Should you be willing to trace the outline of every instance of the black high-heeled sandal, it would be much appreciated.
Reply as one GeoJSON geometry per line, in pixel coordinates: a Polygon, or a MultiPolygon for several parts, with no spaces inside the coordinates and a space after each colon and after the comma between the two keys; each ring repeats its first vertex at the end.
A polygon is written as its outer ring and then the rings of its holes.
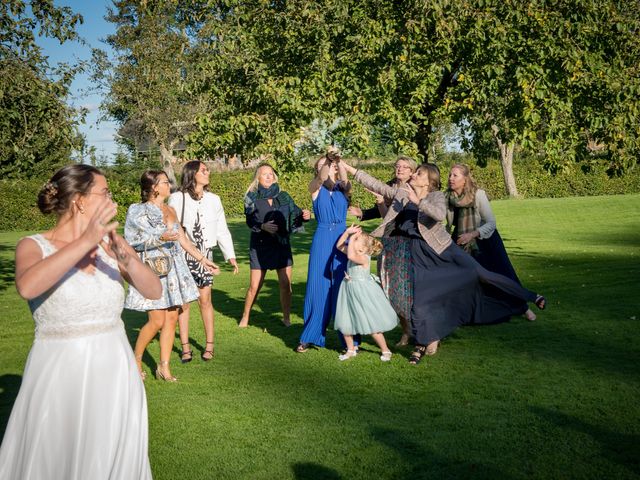
{"type": "Polygon", "coordinates": [[[537,295],[537,296],[534,303],[540,310],[544,310],[546,307],[546,300],[544,296],[542,295],[537,295]]]}
{"type": "Polygon", "coordinates": [[[214,351],[213,347],[214,343],[212,342],[206,342],[206,345],[212,345],[211,351],[210,349],[205,348],[204,352],[201,355],[201,359],[204,361],[209,361],[213,359],[214,355],[214,351]],[[206,356],[208,354],[211,356],[206,356]]]}
{"type": "Polygon", "coordinates": [[[417,365],[422,359],[426,354],[427,350],[427,347],[423,345],[417,345],[413,351],[409,359],[409,363],[413,365],[417,365]]]}
{"type": "Polygon", "coordinates": [[[191,362],[193,358],[193,353],[191,349],[187,350],[183,350],[185,345],[189,345],[188,341],[187,343],[183,343],[181,344],[183,348],[182,352],[181,353],[181,363],[185,364],[191,362]]]}

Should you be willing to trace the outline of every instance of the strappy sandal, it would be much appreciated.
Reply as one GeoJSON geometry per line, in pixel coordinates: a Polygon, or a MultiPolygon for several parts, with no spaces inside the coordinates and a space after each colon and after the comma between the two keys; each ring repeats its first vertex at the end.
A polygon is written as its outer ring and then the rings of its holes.
{"type": "Polygon", "coordinates": [[[301,342],[302,343],[299,343],[295,349],[295,352],[300,353],[304,353],[308,351],[309,345],[301,342]]]}
{"type": "Polygon", "coordinates": [[[166,366],[168,366],[169,362],[167,361],[161,361],[159,366],[157,368],[155,373],[156,377],[158,380],[162,380],[166,382],[177,382],[178,379],[176,377],[169,374],[166,374],[161,371],[161,367],[166,366]]]}
{"type": "Polygon", "coordinates": [[[214,355],[214,351],[213,347],[214,343],[212,342],[206,342],[206,345],[212,345],[211,351],[210,349],[205,348],[204,352],[201,355],[201,359],[204,361],[209,361],[213,359],[214,355]],[[209,355],[211,356],[207,356],[207,354],[209,355]]]}
{"type": "Polygon", "coordinates": [[[187,343],[183,343],[181,344],[183,348],[182,352],[181,353],[181,363],[185,364],[191,362],[193,358],[193,353],[191,349],[187,350],[183,349],[185,345],[189,345],[188,341],[187,343]]]}
{"type": "Polygon", "coordinates": [[[544,310],[546,307],[546,300],[544,296],[542,295],[537,295],[534,303],[540,310],[544,310]]]}
{"type": "Polygon", "coordinates": [[[427,347],[423,345],[419,345],[417,346],[416,346],[411,355],[409,359],[409,363],[413,365],[417,365],[422,359],[426,354],[427,347]]]}

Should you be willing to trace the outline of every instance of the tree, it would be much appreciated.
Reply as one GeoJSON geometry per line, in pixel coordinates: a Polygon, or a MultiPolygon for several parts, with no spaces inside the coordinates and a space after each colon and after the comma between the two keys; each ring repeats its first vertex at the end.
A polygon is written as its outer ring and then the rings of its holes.
{"type": "Polygon", "coordinates": [[[34,33],[37,29],[39,35],[55,38],[62,43],[71,40],[77,40],[76,25],[82,22],[82,17],[73,13],[68,7],[55,7],[52,0],[33,0],[28,3],[22,0],[5,0],[0,5],[0,106],[0,138],[4,139],[0,146],[0,175],[7,177],[34,176],[44,174],[69,161],[72,150],[82,147],[83,139],[77,130],[77,124],[83,115],[66,104],[70,84],[81,65],[71,66],[63,64],[54,69],[50,68],[46,57],[36,43],[34,33]]]}
{"type": "Polygon", "coordinates": [[[194,2],[164,2],[142,2],[130,0],[114,1],[114,7],[109,9],[106,19],[117,26],[116,33],[107,37],[106,41],[116,53],[116,58],[111,62],[103,51],[94,51],[95,66],[94,78],[106,86],[108,94],[102,108],[124,128],[123,132],[138,132],[133,136],[151,138],[159,147],[164,169],[175,185],[175,176],[173,166],[177,160],[173,150],[194,128],[197,114],[202,111],[204,104],[188,87],[193,71],[191,39],[188,32],[189,22],[184,18],[193,14],[190,8],[194,2]]]}

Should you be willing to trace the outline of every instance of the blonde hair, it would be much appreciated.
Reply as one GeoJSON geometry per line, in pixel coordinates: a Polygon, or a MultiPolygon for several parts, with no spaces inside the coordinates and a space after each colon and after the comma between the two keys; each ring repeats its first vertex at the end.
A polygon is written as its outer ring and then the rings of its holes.
{"type": "Polygon", "coordinates": [[[456,168],[460,170],[465,179],[465,184],[462,193],[464,195],[468,194],[475,195],[478,188],[477,184],[473,178],[471,174],[470,167],[466,164],[460,163],[456,163],[451,166],[450,171],[456,168]]]}
{"type": "Polygon", "coordinates": [[[274,169],[270,164],[266,163],[262,163],[257,166],[255,171],[253,180],[250,184],[248,188],[245,193],[254,192],[258,190],[259,182],[259,173],[261,168],[267,167],[271,169],[273,173],[274,177],[274,183],[278,183],[278,177],[274,169]]]}
{"type": "Polygon", "coordinates": [[[400,161],[404,162],[408,164],[412,171],[412,173],[415,172],[418,167],[418,165],[416,161],[411,158],[407,156],[399,156],[394,163],[394,169],[397,164],[400,161]]]}
{"type": "Polygon", "coordinates": [[[380,240],[366,233],[363,232],[360,234],[364,236],[366,253],[370,256],[377,256],[381,253],[383,246],[380,240]]]}

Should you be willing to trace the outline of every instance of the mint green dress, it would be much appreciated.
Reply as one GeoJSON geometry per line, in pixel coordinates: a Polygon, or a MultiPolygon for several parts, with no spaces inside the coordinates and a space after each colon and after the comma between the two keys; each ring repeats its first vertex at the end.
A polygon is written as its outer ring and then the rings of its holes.
{"type": "Polygon", "coordinates": [[[347,267],[347,274],[340,285],[335,316],[334,328],[345,335],[368,334],[383,332],[393,329],[398,323],[398,318],[376,277],[370,273],[370,256],[368,264],[364,266],[349,261],[347,267]]]}

